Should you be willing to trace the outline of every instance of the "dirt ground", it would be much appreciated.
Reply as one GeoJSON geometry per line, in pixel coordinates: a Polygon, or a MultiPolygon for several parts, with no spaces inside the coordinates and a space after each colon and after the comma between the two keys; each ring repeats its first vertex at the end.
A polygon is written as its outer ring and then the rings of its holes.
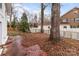
{"type": "Polygon", "coordinates": [[[79,44],[79,41],[78,40],[70,39],[61,39],[61,41],[59,43],[55,44],[51,43],[53,42],[49,40],[49,35],[48,35],[44,33],[43,34],[41,33],[24,33],[26,34],[22,34],[21,37],[18,38],[14,37],[16,38],[12,37],[9,37],[9,38],[5,46],[3,46],[7,49],[3,51],[2,55],[10,56],[8,55],[13,56],[21,56],[26,55],[27,57],[27,51],[24,51],[24,49],[28,49],[27,48],[35,45],[39,45],[40,49],[44,52],[46,52],[42,55],[40,56],[45,56],[43,55],[48,56],[75,56],[79,55],[79,46],[78,48],[79,44]]]}

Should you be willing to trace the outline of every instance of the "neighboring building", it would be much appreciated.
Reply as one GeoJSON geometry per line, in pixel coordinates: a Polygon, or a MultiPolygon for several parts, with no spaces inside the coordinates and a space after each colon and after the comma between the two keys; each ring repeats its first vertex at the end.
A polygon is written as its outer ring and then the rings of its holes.
{"type": "Polygon", "coordinates": [[[74,8],[66,13],[62,16],[61,17],[60,31],[60,33],[61,37],[68,38],[75,39],[79,40],[79,8],[75,8],[77,7],[74,8]]]}
{"type": "MultiPolygon", "coordinates": [[[[44,18],[44,26],[43,24],[44,33],[48,33],[49,35],[50,31],[50,22],[51,24],[50,20],[50,16],[45,15],[44,18]]],[[[40,16],[38,22],[37,20],[38,26],[39,27],[34,27],[30,28],[31,32],[40,32],[41,27],[41,23],[40,16]]]]}
{"type": "Polygon", "coordinates": [[[10,13],[10,6],[12,6],[8,3],[9,4],[0,3],[0,46],[1,44],[5,44],[5,43],[8,37],[7,34],[7,15],[10,15],[9,11],[10,13]]]}
{"type": "Polygon", "coordinates": [[[74,8],[66,13],[62,16],[61,17],[61,23],[60,28],[61,30],[65,30],[72,31],[73,30],[74,31],[78,31],[79,33],[79,8],[75,8],[77,7],[74,8]]]}

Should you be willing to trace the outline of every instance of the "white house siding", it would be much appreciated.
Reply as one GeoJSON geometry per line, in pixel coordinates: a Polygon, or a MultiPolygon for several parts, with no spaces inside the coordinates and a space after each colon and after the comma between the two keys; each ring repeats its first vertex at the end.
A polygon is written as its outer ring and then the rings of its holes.
{"type": "Polygon", "coordinates": [[[7,21],[5,9],[5,4],[3,4],[3,15],[4,17],[2,23],[2,44],[6,44],[5,43],[7,39],[7,21]]]}
{"type": "Polygon", "coordinates": [[[7,21],[5,11],[5,4],[3,2],[2,7],[2,9],[0,9],[0,15],[1,13],[0,18],[1,16],[0,20],[1,24],[0,25],[0,31],[1,29],[0,36],[1,34],[0,39],[1,43],[0,41],[1,44],[5,44],[5,43],[7,39],[7,21]]]}
{"type": "Polygon", "coordinates": [[[62,31],[66,31],[75,32],[79,32],[79,28],[70,28],[70,25],[66,25],[62,24],[60,26],[60,30],[62,31]],[[67,28],[64,28],[65,25],[67,28]]]}
{"type": "Polygon", "coordinates": [[[2,9],[0,7],[0,46],[2,42],[2,21],[3,17],[2,13],[2,9]]]}

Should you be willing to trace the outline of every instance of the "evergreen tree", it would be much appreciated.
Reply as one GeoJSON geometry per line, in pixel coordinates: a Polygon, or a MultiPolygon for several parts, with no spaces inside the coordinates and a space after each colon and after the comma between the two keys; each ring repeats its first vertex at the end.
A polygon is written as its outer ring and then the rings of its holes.
{"type": "Polygon", "coordinates": [[[24,12],[21,18],[21,21],[19,25],[20,25],[19,28],[20,31],[25,32],[29,32],[30,31],[29,26],[29,25],[27,16],[24,12]]]}

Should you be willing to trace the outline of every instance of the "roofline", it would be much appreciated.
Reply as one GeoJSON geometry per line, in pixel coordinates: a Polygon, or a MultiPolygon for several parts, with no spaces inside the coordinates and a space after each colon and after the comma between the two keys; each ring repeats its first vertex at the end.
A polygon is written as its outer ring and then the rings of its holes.
{"type": "Polygon", "coordinates": [[[67,12],[63,15],[61,17],[65,16],[67,14],[75,9],[79,9],[78,7],[75,7],[73,8],[67,12]]]}

